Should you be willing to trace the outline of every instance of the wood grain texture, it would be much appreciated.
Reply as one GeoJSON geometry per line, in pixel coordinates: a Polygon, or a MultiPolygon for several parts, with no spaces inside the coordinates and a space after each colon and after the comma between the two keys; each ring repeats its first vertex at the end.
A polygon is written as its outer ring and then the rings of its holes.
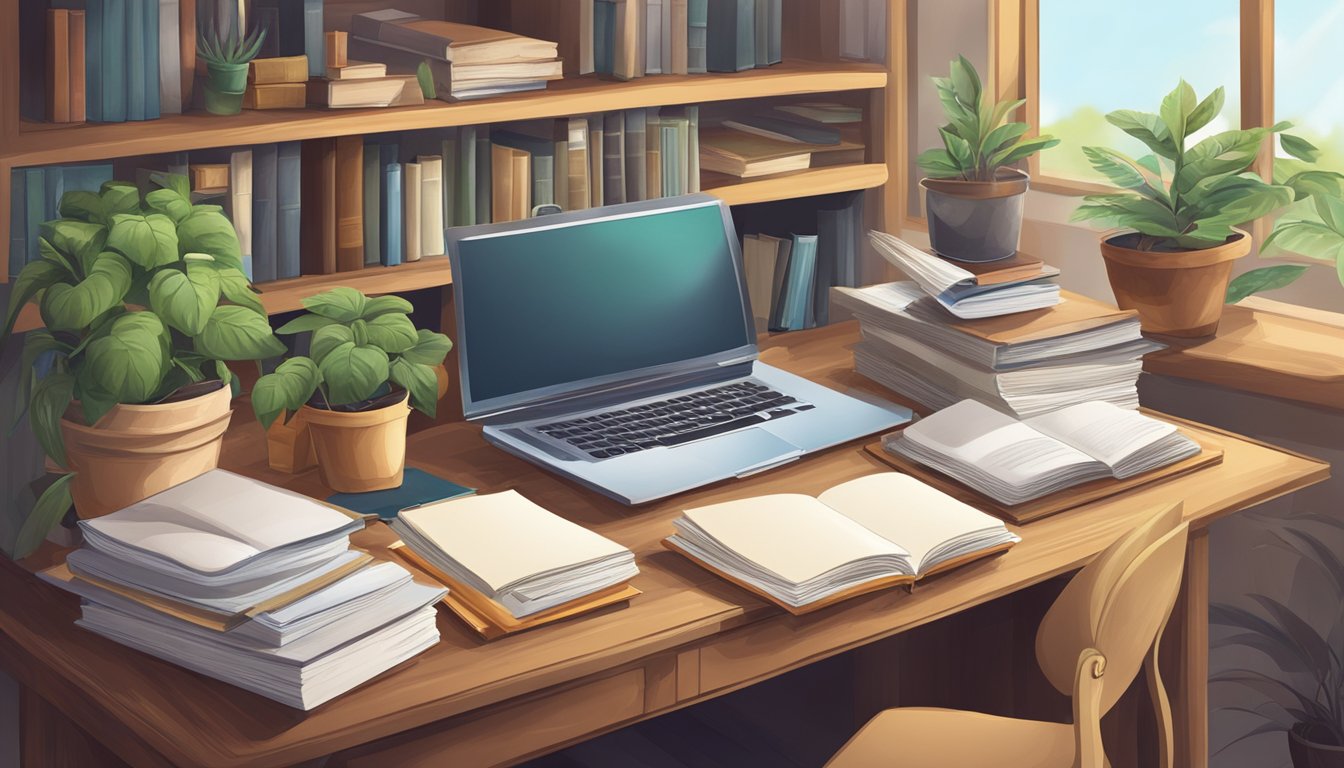
{"type": "Polygon", "coordinates": [[[1179,626],[1179,663],[1172,684],[1174,694],[1175,768],[1207,768],[1209,757],[1208,713],[1209,643],[1209,545],[1207,529],[1192,533],[1186,562],[1184,579],[1176,610],[1170,620],[1179,626]]]}
{"type": "Polygon", "coordinates": [[[451,104],[436,100],[421,106],[382,109],[245,111],[238,116],[222,117],[198,113],[168,116],[143,123],[85,125],[47,131],[27,122],[15,140],[0,146],[0,157],[25,166],[226,146],[555,117],[631,108],[880,88],[887,86],[887,72],[879,66],[861,63],[824,63],[796,60],[762,69],[707,75],[669,75],[618,82],[587,76],[554,81],[543,91],[451,104]]]}
{"type": "Polygon", "coordinates": [[[85,768],[89,766],[104,768],[116,768],[126,764],[93,739],[60,711],[27,687],[22,687],[19,692],[19,711],[21,727],[20,742],[20,763],[27,768],[85,768]]]}
{"type": "Polygon", "coordinates": [[[869,189],[886,185],[890,177],[887,166],[880,163],[871,163],[814,168],[762,178],[742,180],[710,172],[702,172],[703,191],[719,198],[731,206],[796,198],[802,195],[819,195],[845,191],[869,189]]]}
{"type": "MultiPolygon", "coordinates": [[[[507,763],[543,749],[533,740],[520,741],[509,754],[518,721],[501,717],[499,729],[461,730],[448,719],[471,713],[464,725],[505,710],[553,688],[591,684],[670,652],[678,652],[677,693],[685,704],[720,694],[964,610],[1082,566],[1166,499],[1184,498],[1186,518],[1197,528],[1235,510],[1325,479],[1326,464],[1218,432],[1225,451],[1222,465],[1012,529],[1024,540],[1005,554],[923,581],[913,590],[886,590],[799,618],[790,615],[662,549],[660,543],[684,508],[780,491],[816,495],[833,485],[885,468],[861,450],[862,440],[842,445],[773,472],[714,485],[635,509],[621,505],[517,460],[485,443],[476,424],[446,423],[409,437],[408,463],[489,493],[509,488],[634,550],[641,572],[632,583],[644,593],[619,609],[486,643],[446,613],[438,619],[442,641],[407,667],[304,714],[111,643],[74,626],[77,602],[7,561],[0,561],[0,661],[25,683],[52,701],[128,762],[274,767],[310,760],[417,729],[458,731],[462,749],[486,749],[492,762],[507,763]],[[689,658],[696,658],[695,688],[690,689],[689,658]]],[[[850,346],[859,340],[854,323],[763,339],[762,360],[835,388],[885,392],[853,373],[850,346]]],[[[222,466],[319,498],[327,495],[315,471],[289,477],[267,469],[264,435],[243,404],[225,441],[222,466]]],[[[49,547],[23,565],[40,568],[54,555],[49,547]]],[[[605,727],[628,722],[627,711],[614,708],[605,727]]]]}

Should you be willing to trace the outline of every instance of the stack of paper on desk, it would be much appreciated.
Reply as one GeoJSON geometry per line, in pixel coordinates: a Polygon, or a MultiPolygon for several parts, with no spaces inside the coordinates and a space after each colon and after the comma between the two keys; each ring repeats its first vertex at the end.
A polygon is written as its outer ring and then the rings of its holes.
{"type": "Polygon", "coordinates": [[[1199,444],[1179,432],[1174,425],[1105,403],[1083,403],[1021,422],[976,401],[965,400],[917,422],[884,442],[886,449],[938,471],[1004,504],[1018,504],[1098,478],[1124,479],[1199,454],[1199,444]]]}
{"type": "Polygon", "coordinates": [[[675,534],[666,540],[668,547],[798,614],[850,597],[899,583],[906,583],[1008,547],[1020,540],[999,521],[907,475],[889,472],[867,476],[831,488],[816,498],[797,494],[779,494],[727,502],[688,510],[674,524],[675,534]]]}
{"type": "Polygon", "coordinates": [[[526,617],[568,604],[610,587],[627,582],[638,573],[631,550],[552,513],[511,490],[506,492],[453,499],[404,511],[390,524],[412,551],[452,582],[474,591],[503,607],[514,618],[526,617]]]}
{"type": "Polygon", "coordinates": [[[350,549],[349,534],[364,527],[362,521],[313,500],[217,469],[111,515],[81,522],[87,545],[69,555],[66,563],[42,573],[43,578],[83,598],[83,610],[79,625],[125,645],[303,710],[312,708],[409,659],[438,641],[433,604],[445,595],[443,588],[416,583],[406,569],[393,562],[374,563],[368,554],[350,549]]]}

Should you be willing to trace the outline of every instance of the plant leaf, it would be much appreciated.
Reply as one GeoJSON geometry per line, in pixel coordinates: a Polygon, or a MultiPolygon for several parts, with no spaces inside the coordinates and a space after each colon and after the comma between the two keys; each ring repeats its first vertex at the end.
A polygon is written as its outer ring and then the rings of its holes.
{"type": "Polygon", "coordinates": [[[1295,200],[1301,200],[1319,195],[1339,197],[1344,196],[1344,175],[1332,171],[1314,170],[1309,170],[1293,174],[1281,183],[1295,190],[1295,200]]]}
{"type": "Polygon", "coordinates": [[[963,171],[952,156],[946,149],[939,148],[925,151],[918,156],[917,162],[930,178],[959,178],[963,176],[963,171]]]}
{"type": "Polygon", "coordinates": [[[312,313],[344,323],[350,323],[362,316],[367,300],[363,294],[352,288],[342,286],[334,288],[302,300],[303,306],[312,313]]]}
{"type": "Polygon", "coordinates": [[[1221,111],[1224,105],[1225,97],[1224,88],[1220,86],[1216,88],[1190,112],[1186,119],[1185,130],[1187,135],[1193,134],[1211,122],[1221,111]]]}
{"type": "Polygon", "coordinates": [[[174,269],[164,269],[156,272],[149,283],[150,305],[170,326],[190,336],[202,333],[220,298],[220,282],[218,273],[209,267],[198,262],[186,262],[186,272],[174,269]]]}
{"type": "Polygon", "coordinates": [[[129,260],[147,270],[174,263],[179,259],[177,229],[172,219],[162,214],[151,214],[144,216],[129,214],[113,215],[106,247],[121,254],[129,260]]]}
{"type": "Polygon", "coordinates": [[[1320,150],[1310,142],[1300,137],[1284,133],[1279,135],[1280,145],[1284,151],[1294,158],[1307,162],[1314,163],[1319,158],[1320,150]]]}
{"type": "Polygon", "coordinates": [[[1021,140],[993,154],[988,161],[990,167],[997,167],[1014,163],[1040,151],[1058,145],[1060,140],[1047,134],[1035,137],[1021,140]]]}
{"type": "Polygon", "coordinates": [[[177,226],[177,232],[180,253],[201,253],[211,255],[221,267],[230,267],[242,272],[243,268],[241,250],[236,231],[233,225],[216,206],[193,206],[191,214],[177,226]]]}
{"type": "Polygon", "coordinates": [[[434,81],[430,66],[427,60],[422,60],[417,67],[416,75],[418,84],[424,99],[428,100],[436,98],[437,95],[434,81]]]}
{"type": "Polygon", "coordinates": [[[359,402],[372,396],[379,387],[389,380],[389,360],[387,354],[377,347],[367,346],[357,346],[352,342],[345,342],[329,352],[319,364],[329,401],[333,405],[341,405],[359,402]]]}
{"type": "Polygon", "coordinates": [[[145,196],[146,204],[150,209],[167,216],[173,221],[175,225],[180,224],[191,214],[192,208],[189,199],[180,194],[175,189],[164,188],[151,191],[145,196]]]}
{"type": "Polygon", "coordinates": [[[50,330],[78,332],[92,324],[95,319],[114,307],[121,304],[131,285],[131,267],[119,254],[105,251],[93,260],[88,276],[77,284],[57,283],[47,287],[41,303],[41,313],[45,324],[50,330]]]}
{"type": "Polygon", "coordinates": [[[970,142],[941,127],[939,130],[948,152],[958,166],[965,172],[975,170],[975,162],[973,158],[970,142]]]}
{"type": "Polygon", "coordinates": [[[1284,287],[1295,281],[1306,271],[1307,267],[1300,265],[1279,265],[1249,271],[1232,280],[1226,292],[1225,303],[1234,304],[1253,294],[1284,287]]]}
{"type": "Polygon", "coordinates": [[[414,308],[412,304],[404,298],[394,295],[386,295],[368,299],[361,314],[362,319],[369,320],[380,315],[392,312],[399,312],[403,314],[410,314],[414,308]]]}
{"type": "Polygon", "coordinates": [[[442,365],[446,356],[453,346],[451,341],[446,335],[420,328],[417,332],[417,342],[413,347],[403,352],[401,357],[409,362],[432,366],[442,365]]]}
{"type": "Polygon", "coordinates": [[[221,293],[226,299],[234,304],[248,309],[263,317],[267,317],[266,310],[241,269],[229,266],[223,266],[217,261],[211,263],[211,267],[217,271],[219,275],[221,293]]]}
{"type": "Polygon", "coordinates": [[[0,349],[7,342],[20,312],[30,299],[39,292],[66,279],[69,275],[63,268],[47,261],[34,261],[25,265],[14,280],[10,293],[3,330],[0,334],[0,349]]]}
{"type": "Polygon", "coordinates": [[[74,268],[86,269],[90,262],[106,248],[108,229],[100,224],[71,220],[57,220],[43,223],[40,228],[40,237],[63,257],[71,257],[73,261],[65,260],[72,274],[77,276],[80,271],[74,268]]]}
{"type": "Polygon", "coordinates": [[[140,202],[139,191],[137,187],[125,182],[113,180],[103,184],[99,193],[105,204],[108,218],[118,214],[140,214],[140,202]]]}
{"type": "Polygon", "coordinates": [[[336,324],[335,320],[311,313],[306,313],[289,321],[276,330],[277,334],[287,335],[318,330],[329,325],[336,324]]]}
{"type": "Polygon", "coordinates": [[[1159,113],[1169,132],[1179,153],[1187,136],[1194,131],[1189,127],[1189,119],[1196,106],[1196,95],[1192,87],[1182,79],[1176,88],[1163,99],[1159,113]]]}
{"type": "Polygon", "coordinates": [[[317,329],[310,341],[310,354],[314,361],[320,365],[328,354],[338,347],[346,343],[354,343],[355,339],[354,333],[351,328],[337,324],[333,324],[317,329]]]}
{"type": "Polygon", "coordinates": [[[111,396],[118,402],[139,403],[147,401],[160,386],[169,364],[163,339],[166,330],[160,319],[151,312],[133,312],[113,320],[109,334],[89,344],[82,369],[87,369],[94,388],[111,396]]]}
{"type": "Polygon", "coordinates": [[[40,380],[33,389],[30,404],[30,422],[35,436],[45,452],[58,466],[66,467],[67,459],[60,424],[62,418],[73,397],[75,382],[74,376],[65,372],[52,372],[40,380]]]}
{"type": "Polygon", "coordinates": [[[286,348],[273,334],[267,319],[244,307],[229,305],[224,305],[216,308],[207,321],[203,330],[194,340],[196,351],[211,358],[228,361],[235,360],[260,360],[285,354],[286,348]]]}
{"type": "Polygon", "coordinates": [[[418,340],[417,331],[407,315],[397,313],[381,314],[369,321],[357,321],[365,324],[365,332],[369,343],[382,349],[390,355],[402,353],[414,347],[418,340]]]}
{"type": "Polygon", "coordinates": [[[1204,139],[1186,151],[1181,168],[1174,179],[1174,188],[1183,195],[1201,181],[1212,176],[1246,171],[1258,155],[1261,144],[1266,133],[1264,129],[1249,129],[1222,132],[1204,139]]]}
{"type": "Polygon", "coordinates": [[[73,504],[69,489],[69,484],[75,476],[72,472],[62,476],[52,483],[39,498],[18,532],[14,547],[13,556],[16,560],[25,557],[36,551],[53,528],[58,525],[73,504]]]}
{"type": "Polygon", "coordinates": [[[1177,156],[1176,146],[1169,131],[1158,115],[1130,110],[1118,110],[1106,114],[1106,120],[1127,134],[1141,141],[1157,155],[1174,160],[1177,156]]]}
{"type": "Polygon", "coordinates": [[[59,206],[59,215],[66,219],[75,219],[101,226],[105,225],[107,221],[107,206],[103,199],[96,193],[85,190],[75,190],[63,194],[59,206]]]}
{"type": "Polygon", "coordinates": [[[1118,152],[1102,147],[1083,147],[1083,151],[1094,169],[1106,176],[1112,183],[1122,188],[1134,190],[1145,196],[1149,197],[1169,206],[1170,202],[1159,175],[1118,152]]]}
{"type": "Polygon", "coordinates": [[[437,398],[437,378],[433,367],[408,361],[404,358],[398,358],[392,362],[389,373],[391,380],[409,391],[411,406],[432,418],[436,416],[437,398]]]}
{"type": "Polygon", "coordinates": [[[311,398],[321,382],[322,376],[317,366],[311,359],[299,357],[287,360],[280,364],[273,373],[260,377],[252,391],[251,397],[253,408],[263,429],[267,429],[282,412],[295,412],[311,398]]]}

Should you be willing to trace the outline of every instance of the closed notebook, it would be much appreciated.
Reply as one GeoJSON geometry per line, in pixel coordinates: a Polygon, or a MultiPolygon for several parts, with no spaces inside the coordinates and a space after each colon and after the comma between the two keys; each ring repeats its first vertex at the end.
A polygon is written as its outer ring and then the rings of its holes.
{"type": "Polygon", "coordinates": [[[1075,485],[1102,478],[1125,479],[1199,454],[1200,446],[1169,423],[1104,402],[1083,403],[1020,421],[975,400],[965,400],[919,421],[883,442],[886,449],[951,477],[1001,503],[1010,505],[1026,502],[1075,485]]]}
{"type": "Polygon", "coordinates": [[[460,485],[418,469],[407,467],[404,472],[402,485],[396,488],[362,493],[338,493],[327,498],[327,502],[362,514],[375,514],[384,520],[392,520],[403,510],[474,493],[475,489],[460,485]]]}
{"type": "Polygon", "coordinates": [[[858,478],[829,489],[815,498],[800,494],[778,494],[731,501],[688,510],[673,524],[675,533],[665,541],[668,546],[791,611],[801,613],[847,597],[901,583],[907,583],[958,564],[1005,549],[1020,540],[1002,522],[905,474],[886,472],[858,478]]]}
{"type": "Polygon", "coordinates": [[[424,55],[463,65],[486,62],[532,61],[558,58],[558,45],[554,42],[530,38],[507,31],[454,22],[420,18],[414,14],[392,9],[355,14],[351,21],[351,33],[355,36],[399,47],[424,55]]]}
{"type": "Polygon", "coordinates": [[[463,497],[404,511],[390,524],[414,553],[461,584],[502,605],[514,618],[532,615],[625,582],[638,573],[633,554],[623,546],[544,509],[512,489],[501,493],[463,497]]]}

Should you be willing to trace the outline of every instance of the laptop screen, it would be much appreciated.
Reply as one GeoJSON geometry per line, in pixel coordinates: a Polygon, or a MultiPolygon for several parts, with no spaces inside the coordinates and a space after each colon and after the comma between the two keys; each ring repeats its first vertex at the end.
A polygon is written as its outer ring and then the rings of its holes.
{"type": "Polygon", "coordinates": [[[732,244],[735,237],[721,203],[694,198],[668,202],[649,210],[612,209],[611,214],[567,214],[540,218],[499,231],[457,240],[453,254],[465,403],[470,417],[475,406],[514,406],[589,386],[635,378],[634,372],[656,373],[660,367],[742,350],[755,342],[732,244]]]}

